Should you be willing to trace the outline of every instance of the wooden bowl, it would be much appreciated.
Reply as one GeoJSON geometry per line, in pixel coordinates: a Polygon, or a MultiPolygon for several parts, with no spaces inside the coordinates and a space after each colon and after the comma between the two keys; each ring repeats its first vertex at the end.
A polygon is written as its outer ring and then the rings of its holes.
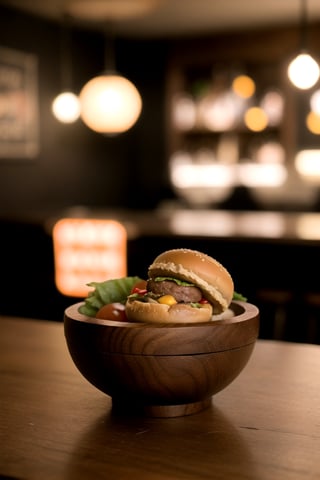
{"type": "Polygon", "coordinates": [[[193,414],[209,406],[213,395],[223,389],[235,379],[246,365],[252,353],[259,330],[259,311],[257,307],[248,303],[234,301],[220,320],[199,324],[154,324],[119,322],[98,319],[80,314],[78,310],[81,303],[75,304],[66,309],[64,317],[64,328],[66,340],[71,357],[82,375],[95,387],[112,397],[112,408],[127,413],[136,412],[156,417],[169,417],[193,414]]]}

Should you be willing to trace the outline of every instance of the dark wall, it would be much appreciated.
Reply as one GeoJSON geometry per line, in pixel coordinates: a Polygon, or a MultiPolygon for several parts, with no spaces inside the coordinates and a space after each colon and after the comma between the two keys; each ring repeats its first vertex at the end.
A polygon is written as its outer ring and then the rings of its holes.
{"type": "MultiPolygon", "coordinates": [[[[79,119],[75,124],[65,125],[58,122],[51,113],[51,102],[60,89],[59,52],[59,24],[0,7],[0,45],[35,55],[38,61],[40,149],[39,155],[35,159],[16,158],[12,159],[0,158],[0,217],[14,215],[24,216],[25,212],[58,210],[72,205],[132,207],[153,207],[167,188],[165,161],[164,116],[164,92],[167,46],[165,42],[157,41],[153,43],[135,40],[116,39],[116,61],[118,70],[134,82],[142,95],[144,104],[142,114],[137,123],[130,131],[114,137],[106,137],[91,131],[79,119]]],[[[82,31],[72,27],[73,77],[74,90],[79,92],[85,82],[103,70],[104,52],[104,39],[101,34],[90,31],[82,31]]]]}

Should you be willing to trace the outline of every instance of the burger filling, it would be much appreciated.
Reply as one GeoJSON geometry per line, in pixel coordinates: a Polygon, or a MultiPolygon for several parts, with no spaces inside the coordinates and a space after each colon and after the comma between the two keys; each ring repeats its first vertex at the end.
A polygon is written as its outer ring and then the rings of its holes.
{"type": "Polygon", "coordinates": [[[192,284],[188,284],[187,282],[178,282],[174,280],[165,278],[160,280],[156,278],[157,279],[149,279],[147,283],[147,289],[148,291],[160,296],[167,295],[172,295],[179,304],[180,302],[187,303],[196,303],[200,302],[203,297],[201,290],[197,287],[192,284]]]}
{"type": "Polygon", "coordinates": [[[135,292],[132,293],[129,298],[145,302],[151,302],[162,303],[161,299],[168,297],[173,297],[176,303],[187,303],[199,308],[205,303],[210,303],[204,298],[201,290],[193,284],[182,280],[168,277],[157,277],[153,279],[148,279],[146,290],[135,292]]]}

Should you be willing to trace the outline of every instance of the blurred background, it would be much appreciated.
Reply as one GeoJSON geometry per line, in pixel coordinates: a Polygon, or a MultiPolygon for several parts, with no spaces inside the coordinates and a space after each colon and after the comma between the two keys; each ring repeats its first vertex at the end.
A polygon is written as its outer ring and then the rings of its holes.
{"type": "Polygon", "coordinates": [[[261,308],[261,337],[300,342],[320,343],[320,285],[317,274],[320,268],[320,2],[316,0],[272,0],[258,4],[253,0],[55,0],[5,0],[0,2],[0,189],[1,287],[0,314],[62,321],[64,308],[87,295],[87,282],[122,275],[138,275],[144,278],[154,257],[166,249],[183,247],[199,249],[220,260],[234,277],[235,289],[261,308]]]}

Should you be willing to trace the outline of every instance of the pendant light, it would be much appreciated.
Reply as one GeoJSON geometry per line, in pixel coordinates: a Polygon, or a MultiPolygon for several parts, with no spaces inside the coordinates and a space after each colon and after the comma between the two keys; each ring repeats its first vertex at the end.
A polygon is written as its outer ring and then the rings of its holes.
{"type": "Polygon", "coordinates": [[[84,123],[91,129],[96,132],[108,135],[118,134],[127,131],[135,124],[139,117],[142,109],[142,100],[139,92],[132,82],[118,73],[115,68],[114,54],[114,50],[110,36],[106,36],[105,61],[106,68],[104,72],[90,80],[84,85],[80,93],[81,111],[81,117],[84,123]]]}
{"type": "Polygon", "coordinates": [[[78,96],[72,91],[71,55],[70,32],[67,17],[65,17],[60,29],[60,57],[61,79],[61,91],[54,99],[51,107],[54,115],[61,123],[73,123],[80,117],[80,104],[78,96]]]}
{"type": "MultiPolygon", "coordinates": [[[[107,135],[115,135],[129,130],[136,122],[141,114],[142,106],[141,96],[135,85],[128,79],[121,75],[115,68],[110,36],[110,27],[106,39],[105,71],[88,81],[81,90],[79,95],[81,106],[81,119],[91,130],[107,135]]],[[[96,28],[108,24],[108,27],[125,20],[129,20],[150,14],[160,7],[164,0],[68,0],[68,12],[74,17],[88,24],[94,23],[96,28]]]]}
{"type": "Polygon", "coordinates": [[[320,75],[320,69],[316,60],[308,53],[307,48],[307,0],[300,0],[301,4],[300,33],[300,52],[290,63],[288,67],[288,76],[293,85],[299,89],[306,90],[314,86],[318,80],[320,75]]]}

